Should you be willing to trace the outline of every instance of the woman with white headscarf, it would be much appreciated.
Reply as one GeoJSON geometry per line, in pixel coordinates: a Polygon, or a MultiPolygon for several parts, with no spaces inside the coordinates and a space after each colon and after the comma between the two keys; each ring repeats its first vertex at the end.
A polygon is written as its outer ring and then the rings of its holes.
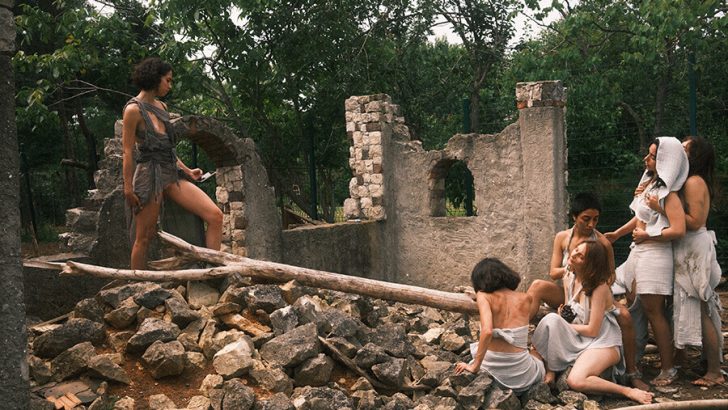
{"type": "MultiPolygon", "coordinates": [[[[688,160],[680,141],[673,137],[659,137],[651,143],[648,154],[644,157],[645,171],[636,191],[636,194],[630,206],[635,215],[630,221],[615,231],[604,235],[612,242],[629,233],[632,233],[633,243],[629,258],[620,269],[624,275],[634,279],[635,292],[639,297],[646,317],[653,330],[661,359],[661,371],[651,384],[658,386],[670,385],[677,377],[677,370],[674,366],[674,352],[672,334],[665,310],[666,301],[673,295],[674,271],[672,241],[683,237],[686,231],[685,214],[678,193],[688,176],[688,160]],[[663,212],[655,210],[657,203],[663,212]]],[[[631,285],[632,280],[626,282],[631,285]]]]}

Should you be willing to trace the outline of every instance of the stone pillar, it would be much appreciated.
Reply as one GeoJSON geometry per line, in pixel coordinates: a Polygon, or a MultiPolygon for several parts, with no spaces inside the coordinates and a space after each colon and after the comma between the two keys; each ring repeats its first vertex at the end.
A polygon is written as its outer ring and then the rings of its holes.
{"type": "Polygon", "coordinates": [[[399,111],[399,106],[391,103],[391,99],[386,93],[366,96],[355,96],[346,100],[345,104],[346,126],[347,134],[351,143],[349,164],[353,172],[353,177],[349,182],[350,197],[344,201],[344,211],[347,219],[386,220],[386,214],[384,201],[383,146],[384,140],[391,138],[398,125],[403,124],[404,118],[398,117],[399,111]]]}
{"type": "Polygon", "coordinates": [[[0,372],[0,401],[5,409],[25,409],[29,408],[28,369],[26,358],[26,345],[25,312],[23,292],[23,281],[20,251],[19,159],[15,119],[15,95],[13,69],[11,60],[15,49],[15,27],[12,9],[14,0],[0,0],[0,72],[4,73],[0,79],[0,157],[4,159],[0,180],[0,200],[3,205],[0,209],[0,218],[3,222],[3,229],[0,238],[0,265],[2,269],[3,284],[0,288],[0,372]]]}
{"type": "Polygon", "coordinates": [[[526,260],[528,265],[526,274],[528,283],[547,274],[553,240],[556,233],[565,228],[564,221],[567,210],[566,171],[567,166],[565,116],[566,90],[560,81],[543,81],[539,82],[518,83],[516,89],[517,106],[519,110],[519,124],[523,157],[523,174],[525,191],[522,197],[524,201],[524,223],[526,260]]]}
{"type": "Polygon", "coordinates": [[[216,189],[216,199],[223,212],[223,223],[222,250],[240,256],[247,256],[247,251],[245,246],[246,232],[248,221],[246,214],[246,205],[244,201],[244,178],[242,166],[236,164],[235,166],[221,167],[217,167],[216,181],[218,185],[216,189]]]}

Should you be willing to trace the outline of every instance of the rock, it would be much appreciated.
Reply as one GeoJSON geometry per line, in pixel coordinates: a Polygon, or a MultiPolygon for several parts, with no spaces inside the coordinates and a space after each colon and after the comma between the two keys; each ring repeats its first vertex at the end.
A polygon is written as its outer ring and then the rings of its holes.
{"type": "Polygon", "coordinates": [[[218,389],[213,389],[209,391],[209,397],[211,404],[212,410],[221,410],[223,402],[224,394],[225,394],[221,387],[218,389]]]}
{"type": "Polygon", "coordinates": [[[173,295],[170,290],[161,287],[155,284],[136,294],[134,298],[135,303],[148,309],[153,309],[163,303],[173,295]]]}
{"type": "Polygon", "coordinates": [[[535,400],[547,404],[553,404],[558,402],[558,399],[552,395],[549,386],[542,382],[540,382],[532,386],[529,390],[528,389],[521,399],[522,402],[526,402],[530,400],[535,400]]]}
{"type": "Polygon", "coordinates": [[[440,346],[445,350],[457,353],[461,352],[467,345],[467,343],[463,337],[453,332],[448,331],[441,335],[440,342],[440,346]]]}
{"type": "Polygon", "coordinates": [[[569,390],[569,385],[568,387],[567,379],[569,375],[572,368],[573,367],[569,367],[559,375],[555,383],[556,390],[560,393],[561,392],[567,390],[569,390]]]}
{"type": "Polygon", "coordinates": [[[152,410],[157,410],[176,409],[177,407],[175,403],[169,398],[163,394],[157,394],[148,397],[149,409],[152,410]]]}
{"type": "Polygon", "coordinates": [[[137,323],[143,323],[147,318],[164,319],[164,312],[159,312],[153,309],[149,309],[145,307],[140,307],[136,314],[136,319],[137,323]]]}
{"type": "Polygon", "coordinates": [[[75,307],[72,313],[72,318],[82,318],[90,320],[99,323],[103,324],[104,322],[103,318],[104,314],[104,310],[102,305],[94,298],[87,298],[78,302],[75,307]]]}
{"type": "Polygon", "coordinates": [[[352,339],[359,339],[364,335],[364,331],[368,330],[361,322],[338,310],[330,309],[321,314],[316,321],[318,333],[326,337],[333,337],[337,336],[352,339]]]}
{"type": "Polygon", "coordinates": [[[438,327],[432,328],[428,330],[420,336],[424,341],[431,344],[435,343],[439,343],[440,338],[445,331],[445,329],[438,327]]]}
{"type": "Polygon", "coordinates": [[[83,342],[72,347],[60,354],[52,360],[51,365],[52,377],[54,381],[61,381],[76,375],[85,370],[91,357],[95,356],[95,351],[93,345],[89,342],[83,342]]]}
{"type": "Polygon", "coordinates": [[[252,356],[254,349],[252,343],[245,340],[239,340],[226,345],[214,355],[213,361],[213,365],[217,373],[227,379],[241,376],[247,374],[249,370],[253,367],[253,361],[252,356]]]}
{"type": "Polygon", "coordinates": [[[457,398],[458,393],[452,386],[449,381],[449,379],[445,379],[442,384],[433,390],[432,390],[431,394],[438,397],[448,397],[457,398]]]}
{"type": "Polygon", "coordinates": [[[185,351],[185,369],[190,371],[195,372],[203,370],[206,366],[206,360],[203,354],[198,352],[193,352],[185,351]]]}
{"type": "Polygon", "coordinates": [[[190,400],[186,407],[187,410],[209,410],[211,403],[210,399],[204,396],[193,396],[190,400]]]}
{"type": "Polygon", "coordinates": [[[358,410],[377,410],[383,407],[383,402],[377,393],[373,390],[358,390],[351,394],[351,399],[353,400],[354,408],[358,410]]]}
{"type": "Polygon", "coordinates": [[[390,360],[390,356],[386,353],[382,347],[372,343],[369,343],[358,350],[354,359],[355,363],[360,367],[364,369],[369,369],[374,365],[386,362],[390,360]]]}
{"type": "MultiPolygon", "coordinates": [[[[526,402],[526,403],[523,407],[522,406],[523,410],[554,410],[554,407],[548,404],[542,403],[536,400],[530,400],[526,402]]],[[[567,410],[571,410],[569,409],[564,409],[567,410]]]]}
{"type": "Polygon", "coordinates": [[[235,313],[240,313],[241,309],[240,305],[230,302],[225,303],[219,303],[212,307],[210,310],[213,316],[217,317],[218,316],[222,316],[235,313]]]}
{"type": "Polygon", "coordinates": [[[248,307],[251,311],[262,310],[268,314],[269,314],[278,309],[285,307],[286,303],[282,296],[281,289],[275,285],[256,285],[247,288],[246,292],[243,295],[248,307]]]}
{"type": "Polygon", "coordinates": [[[130,352],[140,352],[144,350],[156,341],[163,342],[171,341],[176,339],[180,332],[176,324],[166,322],[162,320],[150,318],[146,320],[140,325],[138,331],[129,339],[126,350],[130,352]]]}
{"type": "Polygon", "coordinates": [[[513,410],[521,410],[521,403],[515,393],[510,389],[503,390],[497,386],[492,386],[486,396],[484,408],[490,409],[513,410]]]}
{"type": "Polygon", "coordinates": [[[254,410],[295,410],[295,408],[288,397],[288,396],[282,393],[277,393],[272,396],[266,400],[261,401],[257,401],[254,406],[254,410]]]}
{"type": "Polygon", "coordinates": [[[315,324],[309,323],[298,327],[282,335],[276,337],[263,345],[260,350],[260,354],[263,359],[270,363],[286,367],[294,367],[300,364],[307,359],[315,356],[321,351],[315,324]]]}
{"type": "Polygon", "coordinates": [[[322,386],[327,384],[333,370],[334,366],[333,360],[324,354],[318,354],[318,355],[305,361],[295,369],[294,376],[294,382],[296,386],[322,386]]]}
{"type": "Polygon", "coordinates": [[[117,382],[129,385],[131,380],[125,371],[107,355],[98,355],[91,358],[88,362],[89,371],[94,375],[103,379],[117,382]]]}
{"type": "Polygon", "coordinates": [[[180,327],[184,327],[196,320],[200,320],[201,316],[197,311],[192,310],[186,302],[177,298],[169,298],[164,301],[166,310],[170,314],[172,322],[180,327]]]}
{"type": "Polygon", "coordinates": [[[123,331],[111,333],[108,334],[108,343],[116,352],[120,353],[124,353],[129,339],[136,333],[130,329],[129,331],[123,331]]]}
{"type": "Polygon", "coordinates": [[[145,368],[149,371],[153,378],[157,379],[168,376],[176,376],[183,372],[185,364],[185,354],[184,349],[178,341],[175,340],[167,343],[159,341],[154,342],[145,352],[142,358],[142,362],[145,368]]]}
{"type": "Polygon", "coordinates": [[[449,362],[438,360],[438,358],[434,356],[427,356],[420,361],[420,363],[425,370],[425,374],[420,381],[421,383],[431,387],[435,387],[439,385],[453,365],[449,362]]]}
{"type": "Polygon", "coordinates": [[[252,337],[253,342],[256,349],[260,349],[263,345],[271,340],[276,336],[274,333],[270,332],[271,333],[263,333],[257,336],[252,337]]]}
{"type": "Polygon", "coordinates": [[[370,368],[377,378],[388,386],[392,386],[398,388],[403,385],[406,371],[406,360],[398,358],[391,358],[386,362],[374,365],[370,368]]]}
{"type": "Polygon", "coordinates": [[[429,394],[422,397],[417,401],[418,405],[415,409],[426,409],[449,410],[455,410],[463,408],[457,403],[456,398],[449,397],[445,397],[429,394]]]}
{"type": "Polygon", "coordinates": [[[132,283],[113,288],[100,291],[97,296],[101,301],[109,305],[113,308],[117,308],[121,303],[123,301],[139,292],[142,292],[151,286],[159,286],[148,282],[139,282],[137,283],[132,283]]]}
{"type": "Polygon", "coordinates": [[[373,390],[374,388],[367,378],[361,377],[350,387],[351,392],[352,391],[365,390],[373,390]]]}
{"type": "Polygon", "coordinates": [[[223,331],[216,333],[209,342],[203,348],[203,352],[205,356],[212,359],[215,355],[218,352],[226,346],[236,341],[244,340],[250,347],[250,351],[254,350],[254,345],[250,337],[244,334],[243,332],[233,329],[234,330],[223,331]]]}
{"type": "Polygon", "coordinates": [[[80,343],[88,341],[96,345],[101,345],[105,339],[105,332],[102,324],[87,319],[79,318],[68,319],[68,321],[59,327],[46,332],[34,339],[33,346],[33,350],[35,355],[42,358],[52,358],[64,351],[80,343]]]}
{"type": "Polygon", "coordinates": [[[105,315],[104,314],[104,319],[108,324],[117,329],[124,329],[130,326],[136,320],[136,316],[139,306],[134,301],[133,297],[130,297],[120,303],[118,307],[105,315]]]}
{"type": "Polygon", "coordinates": [[[406,365],[407,369],[407,374],[406,372],[405,377],[415,384],[419,384],[419,380],[423,378],[425,374],[425,370],[418,360],[413,357],[415,356],[408,356],[406,365]]]}
{"type": "Polygon", "coordinates": [[[215,320],[208,319],[205,324],[203,329],[199,337],[198,345],[202,350],[206,357],[206,358],[211,359],[217,351],[212,349],[213,343],[213,338],[217,330],[217,325],[215,320]]]}
{"type": "Polygon", "coordinates": [[[386,405],[381,409],[392,410],[406,410],[413,409],[415,406],[414,402],[408,397],[401,393],[396,393],[387,401],[385,397],[386,405]]]}
{"type": "Polygon", "coordinates": [[[414,349],[408,341],[404,326],[397,324],[390,323],[378,327],[368,335],[368,342],[381,346],[385,351],[393,356],[400,358],[405,358],[414,353],[414,349]]]}
{"type": "Polygon", "coordinates": [[[30,397],[28,410],[55,410],[55,405],[49,401],[35,394],[30,394],[30,397]]]}
{"type": "Polygon", "coordinates": [[[292,398],[292,403],[297,410],[339,410],[349,408],[353,408],[353,403],[342,391],[326,387],[316,387],[306,386],[301,388],[297,388],[294,392],[292,398]]]}
{"type": "Polygon", "coordinates": [[[134,410],[135,408],[135,401],[131,397],[125,396],[114,403],[114,405],[113,410],[134,410]]]}
{"type": "MultiPolygon", "coordinates": [[[[574,407],[581,408],[584,401],[588,399],[586,395],[582,393],[570,390],[567,390],[559,393],[558,398],[562,403],[568,406],[572,406],[574,407]]],[[[534,399],[539,400],[535,398],[535,396],[534,399]]]]}
{"type": "Polygon", "coordinates": [[[270,317],[271,326],[276,336],[287,332],[295,328],[299,322],[297,314],[292,306],[287,306],[276,310],[271,313],[270,317]]]}
{"type": "Polygon", "coordinates": [[[469,372],[463,372],[459,374],[454,374],[454,372],[449,375],[447,379],[452,387],[458,391],[464,387],[470,384],[478,376],[469,372]]]}
{"type": "Polygon", "coordinates": [[[330,343],[348,358],[354,358],[358,350],[358,347],[347,339],[340,337],[334,337],[325,339],[330,343]]]}
{"type": "Polygon", "coordinates": [[[247,292],[247,288],[231,286],[226,288],[222,295],[220,296],[219,303],[234,303],[240,306],[241,310],[247,307],[245,299],[245,295],[247,292]]]}
{"type": "Polygon", "coordinates": [[[253,390],[248,387],[239,379],[231,379],[233,380],[226,381],[223,386],[224,395],[222,405],[222,410],[246,410],[251,409],[256,399],[253,390]]]}
{"type": "Polygon", "coordinates": [[[194,309],[199,309],[203,306],[210,306],[214,305],[218,302],[220,295],[216,289],[203,282],[195,281],[189,281],[187,284],[187,300],[190,307],[194,309]]]}
{"type": "Polygon", "coordinates": [[[593,400],[584,400],[582,404],[582,409],[585,410],[601,410],[602,408],[599,404],[599,403],[593,400]]]}
{"type": "Polygon", "coordinates": [[[458,401],[464,409],[479,409],[484,403],[486,394],[492,383],[491,377],[486,372],[480,372],[472,382],[460,390],[458,396],[458,401]]]}
{"type": "Polygon", "coordinates": [[[317,319],[323,310],[319,302],[318,302],[308,295],[304,295],[299,298],[291,305],[295,311],[299,319],[299,324],[315,323],[317,319]]]}
{"type": "Polygon", "coordinates": [[[278,366],[268,367],[259,361],[255,361],[253,368],[249,372],[251,378],[257,385],[271,392],[279,392],[283,393],[287,396],[290,396],[293,391],[293,380],[284,372],[282,368],[278,366]]]}
{"type": "Polygon", "coordinates": [[[222,376],[215,374],[208,374],[203,380],[199,389],[199,390],[205,397],[209,397],[209,391],[214,389],[218,389],[222,387],[224,380],[222,376]]]}
{"type": "Polygon", "coordinates": [[[34,355],[28,355],[28,361],[29,369],[31,378],[36,381],[40,386],[48,382],[51,378],[52,374],[50,366],[51,365],[34,355]]]}

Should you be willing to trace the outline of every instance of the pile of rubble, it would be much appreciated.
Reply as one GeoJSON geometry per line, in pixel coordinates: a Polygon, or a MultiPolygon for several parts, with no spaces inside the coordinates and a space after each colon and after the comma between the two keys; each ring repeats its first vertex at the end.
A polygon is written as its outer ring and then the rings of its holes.
{"type": "Polygon", "coordinates": [[[499,408],[504,409],[599,408],[599,403],[565,388],[564,376],[558,381],[556,397],[544,383],[519,396],[498,387],[486,373],[454,375],[454,363],[470,360],[469,344],[477,338],[477,323],[460,314],[300,286],[295,281],[282,285],[252,283],[230,278],[218,281],[158,284],[146,282],[110,284],[93,298],[80,301],[66,322],[31,336],[30,374],[33,381],[33,408],[131,409],[135,408],[240,409],[462,409],[499,408]],[[116,397],[109,394],[109,386],[136,384],[121,364],[136,360],[153,379],[172,378],[188,373],[209,372],[198,386],[188,386],[197,393],[185,402],[159,394],[143,398],[116,397]],[[59,387],[78,384],[72,392],[59,387]]]}

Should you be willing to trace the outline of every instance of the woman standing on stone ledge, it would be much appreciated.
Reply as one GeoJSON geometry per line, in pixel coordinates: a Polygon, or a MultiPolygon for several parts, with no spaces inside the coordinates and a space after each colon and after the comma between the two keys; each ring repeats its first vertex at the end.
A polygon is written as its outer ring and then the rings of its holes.
{"type": "Polygon", "coordinates": [[[130,238],[132,242],[131,269],[146,269],[148,245],[156,231],[158,218],[164,197],[171,199],[188,211],[200,217],[207,223],[206,246],[212,249],[220,250],[222,231],[222,212],[204,192],[187,179],[198,180],[202,174],[201,169],[189,169],[177,156],[175,150],[176,141],[165,104],[157,99],[165,96],[172,88],[172,66],[155,56],[141,61],[134,69],[132,80],[141,90],[137,96],[129,100],[123,109],[123,126],[122,130],[124,194],[130,216],[130,238]]]}

